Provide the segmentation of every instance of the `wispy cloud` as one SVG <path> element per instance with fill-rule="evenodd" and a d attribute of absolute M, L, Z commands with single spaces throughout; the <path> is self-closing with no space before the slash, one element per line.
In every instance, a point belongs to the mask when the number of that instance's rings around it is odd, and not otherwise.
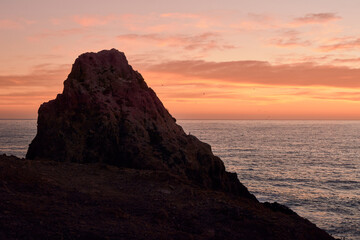
<path fill-rule="evenodd" d="M 242 19 L 237 22 L 230 24 L 230 27 L 241 31 L 253 31 L 266 30 L 277 29 L 281 28 L 281 22 L 273 16 L 266 14 L 262 14 L 248 13 L 245 18 Z"/>
<path fill-rule="evenodd" d="M 84 27 L 87 27 L 100 26 L 108 24 L 114 21 L 119 19 L 120 18 L 114 15 L 110 15 L 102 16 L 98 15 L 94 16 L 90 15 L 88 16 L 73 16 L 73 21 L 78 24 Z"/>
<path fill-rule="evenodd" d="M 360 77 L 360 69 L 354 69 L 346 67 L 332 66 L 322 66 L 309 63 L 295 64 L 272 65 L 267 62 L 259 61 L 244 61 L 222 62 L 190 61 L 175 61 L 149 66 L 147 70 L 151 71 L 177 74 L 188 78 L 200 78 L 222 82 L 226 81 L 235 83 L 250 84 L 258 84 L 272 86 L 322 86 L 346 88 L 360 88 L 360 83 L 358 80 Z"/>
<path fill-rule="evenodd" d="M 292 24 L 297 25 L 316 24 L 322 24 L 338 20 L 343 19 L 335 13 L 311 13 L 309 14 L 304 15 L 306 16 L 295 18 Z"/>
<path fill-rule="evenodd" d="M 62 87 L 62 83 L 70 69 L 70 65 L 62 65 L 56 66 L 49 64 L 42 64 L 40 65 L 34 66 L 33 71 L 25 75 L 0 75 L 0 118 L 36 118 L 36 111 L 41 103 L 54 98 L 57 93 L 61 92 Z"/>
<path fill-rule="evenodd" d="M 288 64 L 307 63 L 317 63 L 323 65 L 331 65 L 334 55 L 326 54 L 328 55 L 304 55 L 288 54 L 284 54 L 278 56 L 275 61 L 277 66 L 278 65 L 283 64 Z"/>
<path fill-rule="evenodd" d="M 28 25 L 31 25 L 35 23 L 35 21 L 24 19 L 19 19 L 15 20 L 11 19 L 0 19 L 0 29 L 19 29 L 24 27 Z"/>
<path fill-rule="evenodd" d="M 334 59 L 333 62 L 344 63 L 360 63 L 360 58 L 336 58 L 338 59 Z"/>
<path fill-rule="evenodd" d="M 1 19 L 0 22 L 0 29 L 13 29 L 20 28 L 22 26 L 19 22 L 7 19 Z"/>
<path fill-rule="evenodd" d="M 17 89 L 25 87 L 36 87 L 43 88 L 50 87 L 61 84 L 63 80 L 65 80 L 67 72 L 68 73 L 71 66 L 67 65 L 54 66 L 50 64 L 42 64 L 34 66 L 32 71 L 28 74 L 24 75 L 0 75 L 0 85 L 3 91 L 6 87 L 10 87 L 13 89 Z"/>
<path fill-rule="evenodd" d="M 201 29 L 201 30 L 212 29 L 221 25 L 217 18 L 218 17 L 213 14 L 201 14 L 189 13 L 169 12 L 171 13 L 166 13 L 160 14 L 160 18 L 164 18 L 162 19 L 165 20 L 172 22 L 170 24 L 174 26 L 174 25 L 181 26 L 181 25 L 188 28 Z"/>
<path fill-rule="evenodd" d="M 311 42 L 307 40 L 303 40 L 300 36 L 302 34 L 298 31 L 292 30 L 286 30 L 281 33 L 279 37 L 273 38 L 269 40 L 269 42 L 272 46 L 273 45 L 280 47 L 306 47 L 311 46 Z"/>
<path fill-rule="evenodd" d="M 197 14 L 187 13 L 169 12 L 171 13 L 166 13 L 160 14 L 161 17 L 166 18 L 183 19 L 197 19 L 201 18 L 201 16 Z"/>
<path fill-rule="evenodd" d="M 329 93 L 318 94 L 314 96 L 313 97 L 313 98 L 325 100 L 334 100 L 332 101 L 339 100 L 356 102 L 360 102 L 360 92 L 333 92 Z"/>
<path fill-rule="evenodd" d="M 216 33 L 210 32 L 206 32 L 208 33 L 204 33 L 197 35 L 171 35 L 169 36 L 161 34 L 130 34 L 120 35 L 116 38 L 121 41 L 140 41 L 144 42 L 149 41 L 155 42 L 158 46 L 177 47 L 186 50 L 198 50 L 205 51 L 213 49 L 227 49 L 236 48 L 233 45 L 221 44 L 219 39 L 220 35 Z"/>
<path fill-rule="evenodd" d="M 31 41 L 35 41 L 53 37 L 60 37 L 78 35 L 83 33 L 86 31 L 82 28 L 70 28 L 66 29 L 62 29 L 52 30 L 53 29 L 44 30 L 41 32 L 27 37 L 28 40 Z"/>
<path fill-rule="evenodd" d="M 326 45 L 323 45 L 318 48 L 322 51 L 323 51 L 327 52 L 339 50 L 351 50 L 355 48 L 360 48 L 360 38 L 341 38 L 343 39 L 335 40 L 335 43 Z"/>
<path fill-rule="evenodd" d="M 307 14 L 304 16 L 292 19 L 291 21 L 282 19 L 278 16 L 266 14 L 260 14 L 250 13 L 244 18 L 238 22 L 230 25 L 232 28 L 236 28 L 240 30 L 252 31 L 263 30 L 276 30 L 294 28 L 298 28 L 304 25 L 315 24 L 326 24 L 338 20 L 343 19 L 334 13 L 315 13 Z"/>

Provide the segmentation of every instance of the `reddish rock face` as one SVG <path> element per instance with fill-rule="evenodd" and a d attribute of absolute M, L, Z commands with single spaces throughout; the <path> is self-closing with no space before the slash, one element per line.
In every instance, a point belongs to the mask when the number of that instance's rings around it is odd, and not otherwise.
<path fill-rule="evenodd" d="M 198 140 L 195 136 L 187 135 L 165 108 L 152 89 L 148 87 L 142 76 L 129 65 L 124 53 L 113 49 L 94 53 L 87 53 L 80 55 L 73 65 L 72 70 L 64 84 L 63 93 L 58 95 L 55 99 L 41 105 L 38 112 L 38 128 L 36 136 L 30 145 L 26 156 L 28 159 L 45 158 L 61 161 L 80 162 L 78 163 L 101 162 L 124 167 L 143 169 L 158 169 L 171 171 L 187 178 L 201 186 L 221 190 L 248 197 L 256 200 L 238 180 L 236 174 L 226 172 L 223 162 L 213 154 L 209 145 Z"/>

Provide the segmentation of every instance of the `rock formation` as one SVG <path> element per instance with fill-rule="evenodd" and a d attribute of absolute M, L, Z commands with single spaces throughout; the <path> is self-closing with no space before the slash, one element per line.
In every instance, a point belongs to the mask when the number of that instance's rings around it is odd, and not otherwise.
<path fill-rule="evenodd" d="M 256 200 L 238 180 L 235 173 L 226 172 L 223 162 L 213 154 L 209 145 L 198 140 L 195 136 L 187 135 L 165 108 L 152 89 L 148 87 L 140 73 L 134 71 L 128 63 L 124 53 L 113 49 L 94 53 L 87 53 L 80 55 L 73 65 L 72 70 L 64 84 L 63 93 L 58 95 L 55 99 L 41 105 L 38 112 L 38 127 L 36 136 L 30 145 L 26 157 L 30 159 L 41 158 L 82 163 L 101 162 L 123 167 L 142 169 L 168 170 L 186 178 L 203 187 L 220 190 L 247 197 Z"/>
<path fill-rule="evenodd" d="M 119 168 L 104 164 L 80 164 L 38 160 L 28 161 L 0 154 L 0 240 L 37 239 L 103 239 L 111 240 L 126 239 L 157 240 L 161 239 L 178 240 L 203 240 L 216 239 L 237 240 L 241 239 L 262 240 L 335 240 L 325 232 L 287 208 L 275 203 L 264 204 L 241 197 L 198 187 L 182 177 L 165 170 L 142 170 L 126 168 Z"/>

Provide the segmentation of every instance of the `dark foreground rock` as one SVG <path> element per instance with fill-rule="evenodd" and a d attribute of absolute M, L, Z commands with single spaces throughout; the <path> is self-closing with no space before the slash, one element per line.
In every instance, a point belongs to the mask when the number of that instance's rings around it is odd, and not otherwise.
<path fill-rule="evenodd" d="M 58 95 L 55 99 L 41 105 L 38 112 L 38 130 L 35 138 L 30 145 L 26 157 L 30 159 L 39 159 L 44 158 L 61 161 L 84 163 L 97 162 L 138 169 L 165 170 L 186 178 L 204 187 L 221 190 L 248 197 L 256 200 L 238 180 L 235 173 L 226 172 L 223 162 L 213 154 L 209 145 L 198 140 L 195 136 L 187 135 L 165 108 L 152 89 L 148 87 L 141 75 L 132 69 L 122 52 L 113 49 L 99 52 L 82 54 L 73 65 L 72 70 L 64 84 L 63 93 Z"/>
<path fill-rule="evenodd" d="M 195 136 L 187 135 L 165 108 L 154 92 L 146 84 L 142 76 L 129 65 L 123 53 L 113 50 L 82 54 L 75 62 L 72 70 L 64 84 L 64 90 L 55 99 L 41 105 L 39 109 L 37 134 L 29 147 L 26 157 L 34 161 L 22 160 L 12 157 L 0 156 L 0 239 L 318 239 L 332 239 L 328 234 L 286 207 L 276 203 L 261 204 L 239 181 L 235 173 L 226 172 L 223 162 L 213 154 L 209 145 L 200 141 Z"/>
<path fill-rule="evenodd" d="M 201 188 L 192 182 L 168 171 L 162 170 L 145 170 L 122 168 L 100 163 L 83 164 L 49 161 L 30 161 L 2 155 L 0 159 L 0 239 L 142 239 L 146 240 L 157 239 L 255 239 L 287 239 L 321 240 L 333 238 L 310 222 L 288 209 L 278 204 L 262 204 L 247 198 L 208 189 Z"/>

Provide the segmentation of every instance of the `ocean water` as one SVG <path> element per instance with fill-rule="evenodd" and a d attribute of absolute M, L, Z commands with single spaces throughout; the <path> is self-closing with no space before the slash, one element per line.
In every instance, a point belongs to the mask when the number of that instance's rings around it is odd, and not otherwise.
<path fill-rule="evenodd" d="M 337 238 L 359 240 L 360 236 L 360 121 L 272 121 L 239 120 L 235 121 L 189 120 L 183 120 L 178 122 L 186 132 L 196 136 L 201 140 L 210 144 L 214 153 L 223 160 L 228 171 L 237 172 L 240 180 L 260 201 L 276 201 L 289 207 L 303 217 L 307 218 L 318 226 Z"/>
<path fill-rule="evenodd" d="M 0 120 L 0 154 L 14 155 L 21 158 L 25 157 L 28 147 L 33 138 L 35 137 L 37 128 L 36 120 Z"/>
<path fill-rule="evenodd" d="M 308 219 L 337 238 L 353 240 L 360 240 L 360 121 L 312 121 L 234 120 L 179 120 L 178 122 L 186 132 L 196 136 L 201 140 L 210 144 L 214 153 L 223 160 L 228 171 L 237 172 L 240 180 L 260 201 L 278 202 L 287 206 L 296 211 L 299 215 Z M 0 120 L 0 154 L 4 153 L 24 157 L 28 146 L 36 133 L 36 120 Z"/>

